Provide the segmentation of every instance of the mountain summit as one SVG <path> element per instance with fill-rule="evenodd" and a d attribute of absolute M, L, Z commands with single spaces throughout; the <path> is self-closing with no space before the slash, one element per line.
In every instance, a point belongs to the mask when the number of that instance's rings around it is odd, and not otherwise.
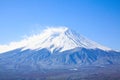
<path fill-rule="evenodd" d="M 97 43 L 86 38 L 71 30 L 65 27 L 61 27 L 59 28 L 49 28 L 44 30 L 41 34 L 33 36 L 33 37 L 28 38 L 27 43 L 28 44 L 26 44 L 24 49 L 37 49 L 46 48 L 50 50 L 52 52 L 57 49 L 59 49 L 60 52 L 67 50 L 73 49 L 79 47 L 87 48 L 92 49 L 98 48 L 99 49 L 106 50 L 110 50 L 112 49 L 103 46 Z"/>
<path fill-rule="evenodd" d="M 61 27 L 57 28 L 48 28 L 42 31 L 40 34 L 34 35 L 23 40 L 19 42 L 12 42 L 12 43 L 8 45 L 0 46 L 0 52 L 3 52 L 11 50 L 18 48 L 23 48 L 22 50 L 30 49 L 33 50 L 38 50 L 44 48 L 46 48 L 52 52 L 55 50 L 59 50 L 60 52 L 76 48 L 78 47 L 90 49 L 99 49 L 106 50 L 110 50 L 112 49 L 103 46 L 93 41 L 88 39 L 85 37 L 81 35 L 80 35 L 72 30 L 71 30 L 66 27 Z"/>

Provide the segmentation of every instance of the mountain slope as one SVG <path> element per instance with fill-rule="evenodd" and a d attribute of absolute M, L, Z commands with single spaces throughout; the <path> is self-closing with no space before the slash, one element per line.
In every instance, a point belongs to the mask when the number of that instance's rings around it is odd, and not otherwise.
<path fill-rule="evenodd" d="M 1 61 L 0 65 L 5 66 L 7 67 L 5 68 L 11 68 L 13 69 L 20 68 L 24 69 L 25 66 L 29 66 L 27 67 L 28 70 L 28 67 L 30 67 L 34 69 L 45 68 L 58 68 L 56 67 L 60 68 L 60 66 L 65 68 L 66 65 L 67 69 L 69 67 L 73 68 L 76 67 L 85 66 L 89 65 L 100 66 L 108 64 L 120 64 L 119 61 L 120 63 L 120 53 L 118 52 L 111 51 L 107 52 L 99 49 L 91 49 L 81 48 L 77 48 L 61 52 L 57 51 L 55 51 L 52 53 L 47 49 L 43 48 L 45 49 L 41 49 L 37 51 L 35 50 L 28 50 L 30 49 L 22 51 L 20 50 L 22 49 L 19 49 L 8 52 L 5 53 L 0 55 L 0 63 Z"/>

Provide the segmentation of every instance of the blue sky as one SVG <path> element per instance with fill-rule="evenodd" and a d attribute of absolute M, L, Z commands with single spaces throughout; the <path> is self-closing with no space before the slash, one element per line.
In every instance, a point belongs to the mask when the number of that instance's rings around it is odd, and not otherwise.
<path fill-rule="evenodd" d="M 91 39 L 99 43 L 114 49 L 118 49 L 120 50 L 120 6 L 120 0 L 0 0 L 0 44 L 7 44 L 10 42 L 14 41 L 18 41 L 22 39 L 24 35 L 29 35 L 35 32 L 41 31 L 41 30 L 45 28 L 45 26 L 66 26 Z"/>

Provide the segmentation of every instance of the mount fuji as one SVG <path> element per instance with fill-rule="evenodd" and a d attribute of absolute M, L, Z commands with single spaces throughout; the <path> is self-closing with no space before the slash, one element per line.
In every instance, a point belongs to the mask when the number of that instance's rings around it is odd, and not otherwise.
<path fill-rule="evenodd" d="M 10 72 L 13 74 L 19 74 L 21 75 L 31 73 L 37 73 L 42 74 L 48 72 L 48 73 L 52 72 L 49 70 L 62 70 L 79 71 L 81 67 L 82 68 L 89 67 L 91 71 L 91 67 L 103 67 L 107 65 L 108 67 L 108 65 L 113 67 L 115 65 L 119 66 L 120 64 L 120 52 L 118 52 L 109 48 L 99 44 L 81 35 L 80 35 L 74 31 L 69 29 L 65 27 L 61 27 L 59 28 L 48 28 L 42 31 L 40 34 L 34 35 L 18 42 L 14 42 L 9 44 L 10 45 L 1 45 L 0 48 L 0 76 L 2 76 L 0 79 L 5 80 L 15 79 L 16 80 L 20 78 L 21 76 L 14 77 L 10 78 L 11 76 L 12 75 L 8 73 Z M 10 76 L 9 79 L 5 77 L 6 75 L 4 74 L 6 74 Z M 28 77 L 23 79 L 27 80 L 31 80 Z M 38 79 L 39 80 L 39 77 L 37 77 Z M 51 71 L 54 72 L 56 71 Z"/>

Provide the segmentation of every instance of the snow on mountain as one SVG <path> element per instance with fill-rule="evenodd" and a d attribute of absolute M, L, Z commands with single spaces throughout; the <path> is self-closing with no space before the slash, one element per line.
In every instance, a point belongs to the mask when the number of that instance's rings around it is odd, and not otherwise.
<path fill-rule="evenodd" d="M 53 50 L 57 49 L 61 52 L 67 50 L 73 49 L 74 48 L 81 47 L 91 49 L 96 49 L 96 48 L 104 50 L 111 50 L 111 49 L 101 45 L 91 40 L 87 39 L 88 38 L 81 36 L 83 35 L 80 35 L 77 33 L 71 30 L 66 27 L 60 27 L 58 28 L 48 28 L 42 31 L 40 34 L 34 35 L 25 39 L 20 41 L 21 42 L 13 42 L 8 45 L 1 45 L 0 48 L 0 53 L 15 49 L 19 48 L 23 48 L 22 50 L 30 49 L 33 50 L 40 50 L 38 49 L 46 48 L 52 52 L 53 52 Z"/>

